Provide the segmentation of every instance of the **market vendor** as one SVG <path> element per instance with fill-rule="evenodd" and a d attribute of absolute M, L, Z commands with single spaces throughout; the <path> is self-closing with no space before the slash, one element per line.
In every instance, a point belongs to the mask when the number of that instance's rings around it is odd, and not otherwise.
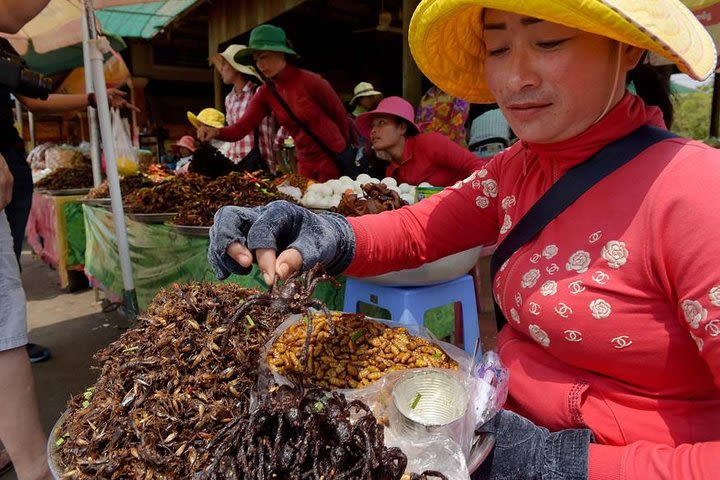
<path fill-rule="evenodd" d="M 383 94 L 379 91 L 369 82 L 360 82 L 354 87 L 353 94 L 354 94 L 349 103 L 353 107 L 352 116 L 357 117 L 364 113 L 369 112 L 375 109 L 383 98 Z"/>
<path fill-rule="evenodd" d="M 275 202 L 259 210 L 225 207 L 216 214 L 208 257 L 219 277 L 248 271 L 254 257 L 268 281 L 322 262 L 331 274 L 372 275 L 410 268 L 479 245 L 498 243 L 492 287 L 499 313 L 508 319 L 497 336 L 498 354 L 510 372 L 507 407 L 479 429 L 495 435 L 495 447 L 473 479 L 716 479 L 720 470 L 720 261 L 717 187 L 720 182 L 720 152 L 704 144 L 669 134 L 673 110 L 667 80 L 645 62 L 649 53 L 663 57 L 696 80 L 703 80 L 716 70 L 716 48 L 708 32 L 679 0 L 627 0 L 623 2 L 524 0 L 422 0 L 409 26 L 409 43 L 418 67 L 443 90 L 473 102 L 497 102 L 519 141 L 492 158 L 485 167 L 461 183 L 412 206 L 380 214 L 347 219 L 334 213 L 316 214 L 286 202 Z M 564 207 L 544 218 L 531 208 L 552 187 Z M 502 245 L 532 223 L 525 241 Z M 580 180 L 587 185 L 577 196 L 567 193 Z"/>
<path fill-rule="evenodd" d="M 203 108 L 197 115 L 189 111 L 187 113 L 187 117 L 191 124 L 197 129 L 203 127 L 219 129 L 224 127 L 226 119 L 224 113 L 214 108 Z M 232 144 L 218 139 L 209 139 L 210 144 L 217 149 L 226 157 Z"/>
<path fill-rule="evenodd" d="M 188 172 L 189 166 L 192 159 L 192 154 L 196 150 L 194 138 L 186 134 L 173 144 L 173 153 L 180 158 L 176 163 L 175 168 L 176 174 L 183 174 Z"/>
<path fill-rule="evenodd" d="M 439 132 L 418 133 L 419 129 L 413 121 L 414 114 L 412 105 L 401 97 L 394 96 L 383 99 L 374 111 L 361 114 L 356 120 L 357 127 L 362 136 L 369 139 L 378 158 L 388 162 L 385 176 L 393 177 L 400 183 L 416 185 L 426 182 L 434 186 L 449 186 L 465 178 L 486 163 Z"/>
<path fill-rule="evenodd" d="M 235 61 L 235 55 L 248 47 L 240 44 L 231 44 L 223 52 L 213 55 L 212 60 L 221 77 L 224 84 L 233 86 L 225 98 L 226 122 L 231 125 L 238 121 L 246 112 L 251 100 L 262 83 L 262 79 L 253 66 L 240 63 Z M 274 151 L 273 147 L 277 128 L 273 113 L 269 113 L 251 133 L 235 142 L 230 143 L 226 156 L 236 164 L 240 164 L 250 171 L 261 169 L 271 172 L 275 171 Z"/>
<path fill-rule="evenodd" d="M 229 127 L 204 126 L 198 129 L 197 136 L 201 140 L 219 139 L 232 142 L 244 137 L 256 128 L 269 111 L 273 112 L 280 125 L 285 127 L 294 140 L 298 170 L 299 174 L 320 182 L 339 177 L 340 171 L 337 161 L 330 153 L 339 155 L 347 151 L 350 131 L 349 119 L 341 101 L 328 82 L 317 74 L 294 66 L 288 61 L 299 56 L 290 46 L 283 29 L 270 25 L 261 25 L 252 30 L 248 48 L 240 51 L 235 56 L 235 60 L 241 63 L 253 57 L 257 67 L 268 81 L 259 88 L 251 100 L 246 113 Z M 299 126 L 293 116 L 297 117 L 304 125 Z"/>

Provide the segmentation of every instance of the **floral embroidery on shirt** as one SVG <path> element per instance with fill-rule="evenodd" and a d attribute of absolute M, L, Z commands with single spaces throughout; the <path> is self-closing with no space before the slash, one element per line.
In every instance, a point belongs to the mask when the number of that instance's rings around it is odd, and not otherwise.
<path fill-rule="evenodd" d="M 720 307 L 720 285 L 719 285 L 712 288 L 709 293 L 710 303 L 715 306 Z"/>
<path fill-rule="evenodd" d="M 612 339 L 611 342 L 616 349 L 623 349 L 628 347 L 632 345 L 632 340 L 630 340 L 628 336 L 624 335 L 620 336 L 619 336 Z"/>
<path fill-rule="evenodd" d="M 592 280 L 601 285 L 604 285 L 610 278 L 609 274 L 606 273 L 602 271 L 596 271 L 591 278 L 592 278 Z"/>
<path fill-rule="evenodd" d="M 529 327 L 530 334 L 534 340 L 545 347 L 548 347 L 550 343 L 550 339 L 546 332 L 544 331 L 538 326 L 532 323 Z"/>
<path fill-rule="evenodd" d="M 500 271 L 504 271 L 506 268 L 509 262 L 509 259 L 507 260 L 501 265 L 500 270 Z"/>
<path fill-rule="evenodd" d="M 566 334 L 565 339 L 570 342 L 580 342 L 583 340 L 581 332 L 573 330 L 565 330 L 564 333 Z"/>
<path fill-rule="evenodd" d="M 516 306 L 521 306 L 522 304 L 522 296 L 520 292 L 516 292 L 515 297 L 514 296 L 515 300 Z"/>
<path fill-rule="evenodd" d="M 579 273 L 583 273 L 587 271 L 591 261 L 590 255 L 587 251 L 579 250 L 574 253 L 570 257 L 566 266 L 566 270 L 571 271 L 575 270 Z"/>
<path fill-rule="evenodd" d="M 464 185 L 463 181 L 458 181 L 451 187 L 449 188 L 455 189 L 459 189 L 463 187 Z"/>
<path fill-rule="evenodd" d="M 557 314 L 563 318 L 567 318 L 574 313 L 571 307 L 564 303 L 560 302 L 554 309 Z"/>
<path fill-rule="evenodd" d="M 498 191 L 498 186 L 496 181 L 492 179 L 482 181 L 483 193 L 489 197 L 493 198 L 497 197 Z"/>
<path fill-rule="evenodd" d="M 525 273 L 522 278 L 521 284 L 522 288 L 530 288 L 534 287 L 537 281 L 540 277 L 540 271 L 537 269 L 532 269 Z"/>
<path fill-rule="evenodd" d="M 475 180 L 473 180 L 471 185 L 473 189 L 478 190 L 479 190 L 483 187 L 482 186 L 481 180 L 477 179 Z"/>
<path fill-rule="evenodd" d="M 705 329 L 711 337 L 717 337 L 720 333 L 720 320 L 715 319 L 711 321 L 706 324 Z"/>
<path fill-rule="evenodd" d="M 577 280 L 572 282 L 568 285 L 569 290 L 571 294 L 577 294 L 581 293 L 586 290 L 586 288 L 581 280 Z"/>
<path fill-rule="evenodd" d="M 602 299 L 596 299 L 591 302 L 589 306 L 593 317 L 597 319 L 603 319 L 609 317 L 611 313 L 611 305 L 606 301 Z"/>
<path fill-rule="evenodd" d="M 699 351 L 702 352 L 704 346 L 704 342 L 702 338 L 696 337 L 691 331 L 690 334 L 691 337 L 695 342 Z"/>
<path fill-rule="evenodd" d="M 538 261 L 542 258 L 540 254 L 536 253 L 537 254 L 533 254 L 530 259 L 530 262 L 534 264 L 538 263 Z"/>
<path fill-rule="evenodd" d="M 702 306 L 700 302 L 691 300 L 684 300 L 681 305 L 681 307 L 684 313 L 686 320 L 692 328 L 698 328 L 701 322 L 705 321 L 707 317 L 707 310 Z"/>
<path fill-rule="evenodd" d="M 478 196 L 475 201 L 476 205 L 480 208 L 487 208 L 489 205 L 489 199 L 486 197 L 482 196 Z"/>
<path fill-rule="evenodd" d="M 619 269 L 621 267 L 627 262 L 627 258 L 629 254 L 628 250 L 625 247 L 625 243 L 620 241 L 612 240 L 607 243 L 602 249 L 601 254 L 611 268 Z"/>
<path fill-rule="evenodd" d="M 506 210 L 516 204 L 516 200 L 515 196 L 508 196 L 502 199 L 501 205 L 504 210 Z"/>
<path fill-rule="evenodd" d="M 591 234 L 590 234 L 588 239 L 589 243 L 593 244 L 600 240 L 602 237 L 602 231 L 597 231 Z"/>
<path fill-rule="evenodd" d="M 535 316 L 539 316 L 540 314 L 540 305 L 535 302 L 530 302 L 528 305 L 528 312 Z"/>
<path fill-rule="evenodd" d="M 511 317 L 515 322 L 519 324 L 520 323 L 520 319 L 519 314 L 515 308 L 512 308 L 510 311 Z"/>
<path fill-rule="evenodd" d="M 487 176 L 488 172 L 488 170 L 484 168 L 478 171 L 477 170 L 476 176 L 479 178 L 483 178 Z"/>
<path fill-rule="evenodd" d="M 546 271 L 549 275 L 553 275 L 559 271 L 561 269 L 560 268 L 556 263 L 552 263 L 552 264 L 546 267 Z"/>
<path fill-rule="evenodd" d="M 548 280 L 550 281 L 547 281 L 542 285 L 540 289 L 540 293 L 544 296 L 551 296 L 556 294 L 557 292 L 557 282 L 553 280 Z"/>
<path fill-rule="evenodd" d="M 556 256 L 559 250 L 557 246 L 553 244 L 547 246 L 543 249 L 542 256 L 546 258 L 547 259 L 551 259 L 555 256 Z"/>
<path fill-rule="evenodd" d="M 510 216 L 511 215 L 505 214 L 503 222 L 503 224 L 500 230 L 500 234 L 504 234 L 510 230 L 512 226 L 512 220 Z"/>

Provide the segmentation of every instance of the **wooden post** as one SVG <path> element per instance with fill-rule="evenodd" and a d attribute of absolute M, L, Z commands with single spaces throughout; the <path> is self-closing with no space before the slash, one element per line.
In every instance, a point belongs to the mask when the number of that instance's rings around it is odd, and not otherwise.
<path fill-rule="evenodd" d="M 711 109 L 711 113 L 709 135 L 712 138 L 719 138 L 719 131 L 720 101 L 720 75 L 716 73 L 714 78 L 713 87 Z"/>
<path fill-rule="evenodd" d="M 402 96 L 416 107 L 418 105 L 422 96 L 422 92 L 421 73 L 414 61 L 411 54 L 408 41 L 408 33 L 410 21 L 413 13 L 419 2 L 418 0 L 403 0 L 402 4 L 403 20 L 403 49 L 402 72 L 403 77 L 402 92 Z"/>

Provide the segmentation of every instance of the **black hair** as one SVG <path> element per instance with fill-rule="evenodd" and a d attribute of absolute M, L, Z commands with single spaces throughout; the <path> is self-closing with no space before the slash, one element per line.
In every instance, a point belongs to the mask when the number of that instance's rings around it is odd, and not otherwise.
<path fill-rule="evenodd" d="M 646 52 L 637 66 L 628 72 L 627 81 L 633 83 L 637 95 L 642 98 L 646 104 L 656 106 L 661 109 L 665 123 L 668 129 L 672 126 L 674 111 L 671 95 L 670 84 L 670 77 L 662 70 L 645 63 Z"/>

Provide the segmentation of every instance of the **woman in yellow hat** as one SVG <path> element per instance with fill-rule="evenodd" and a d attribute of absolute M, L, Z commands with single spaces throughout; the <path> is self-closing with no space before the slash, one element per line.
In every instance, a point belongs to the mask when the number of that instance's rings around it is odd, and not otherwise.
<path fill-rule="evenodd" d="M 413 206 L 377 215 L 346 219 L 332 214 L 315 214 L 280 201 L 258 210 L 225 207 L 216 214 L 208 257 L 219 277 L 247 271 L 254 255 L 267 280 L 322 262 L 332 274 L 344 271 L 360 277 L 413 267 L 477 245 L 497 243 L 492 288 L 499 318 L 508 318 L 497 337 L 498 353 L 510 372 L 508 401 L 502 411 L 479 429 L 495 435 L 495 450 L 472 478 L 507 479 L 713 479 L 720 473 L 720 220 L 716 190 L 720 182 L 720 154 L 708 146 L 667 133 L 673 115 L 665 78 L 658 77 L 645 62 L 648 51 L 664 57 L 698 80 L 713 73 L 717 55 L 711 38 L 680 0 L 423 0 L 415 11 L 409 30 L 410 48 L 420 69 L 443 90 L 473 102 L 496 102 L 520 141 L 491 159 L 485 167 L 453 187 Z M 637 96 L 626 89 L 631 81 Z"/>
<path fill-rule="evenodd" d="M 257 68 L 268 81 L 258 89 L 241 118 L 226 128 L 203 127 L 197 130 L 199 140 L 219 139 L 234 142 L 248 135 L 270 111 L 274 114 L 280 125 L 284 127 L 295 141 L 298 173 L 314 180 L 323 181 L 341 176 L 336 157 L 349 153 L 350 126 L 348 117 L 340 99 L 327 81 L 318 75 L 288 63 L 288 57 L 297 57 L 297 53 L 289 46 L 284 29 L 271 25 L 260 25 L 251 32 L 248 48 L 238 51 L 233 58 L 240 63 L 254 57 Z"/>

